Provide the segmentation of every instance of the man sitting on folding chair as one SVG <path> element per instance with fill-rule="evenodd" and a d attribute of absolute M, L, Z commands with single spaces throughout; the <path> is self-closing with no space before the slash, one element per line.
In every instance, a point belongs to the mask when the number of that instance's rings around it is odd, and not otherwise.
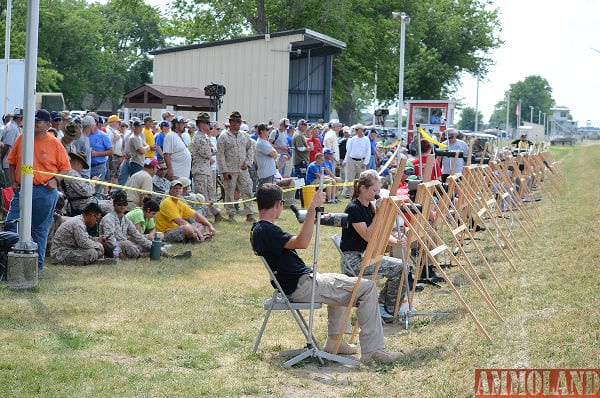
<path fill-rule="evenodd" d="M 353 288 L 358 278 L 332 273 L 314 275 L 311 270 L 297 254 L 296 249 L 307 249 L 312 237 L 315 217 L 317 208 L 325 202 L 325 193 L 321 191 L 316 193 L 307 210 L 306 218 L 297 236 L 287 233 L 274 224 L 283 209 L 283 197 L 281 188 L 273 184 L 264 184 L 258 190 L 256 196 L 259 212 L 259 221 L 252 226 L 251 243 L 256 254 L 265 258 L 289 299 L 296 302 L 307 302 L 311 301 L 312 285 L 312 278 L 316 276 L 316 289 L 314 293 L 315 302 L 325 303 L 328 307 L 328 338 L 323 351 L 331 353 L 334 349 L 343 321 L 346 308 L 351 297 Z M 399 360 L 404 354 L 385 350 L 383 328 L 379 316 L 377 291 L 374 282 L 361 278 L 356 299 L 360 332 L 359 336 L 361 351 L 361 361 L 368 362 L 374 360 L 387 363 Z M 356 348 L 342 341 L 337 353 L 350 355 L 357 352 Z"/>

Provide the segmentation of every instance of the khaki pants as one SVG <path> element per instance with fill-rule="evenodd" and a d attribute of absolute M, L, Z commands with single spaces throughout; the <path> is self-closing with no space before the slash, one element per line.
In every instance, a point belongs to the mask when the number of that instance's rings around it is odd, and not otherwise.
<path fill-rule="evenodd" d="M 358 279 L 344 275 L 331 273 L 323 274 L 316 274 L 315 301 L 327 304 L 328 318 L 328 335 L 335 335 L 340 333 L 345 311 L 351 297 L 352 291 Z M 358 321 L 360 328 L 359 340 L 362 353 L 369 353 L 384 348 L 384 335 L 378 305 L 378 300 L 376 286 L 372 281 L 361 278 L 356 298 Z M 298 302 L 310 302 L 312 290 L 312 280 L 313 274 L 306 274 L 300 277 L 296 290 L 289 296 L 290 300 Z"/>

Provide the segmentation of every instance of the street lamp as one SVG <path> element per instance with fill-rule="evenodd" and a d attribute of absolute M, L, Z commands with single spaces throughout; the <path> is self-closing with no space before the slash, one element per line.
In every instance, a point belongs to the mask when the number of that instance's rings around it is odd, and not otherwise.
<path fill-rule="evenodd" d="M 477 74 L 476 93 L 475 113 L 475 120 L 474 131 L 477 132 L 478 130 L 478 106 L 479 90 L 480 74 L 478 70 Z"/>
<path fill-rule="evenodd" d="M 402 137 L 402 119 L 403 97 L 404 64 L 405 48 L 405 34 L 406 24 L 410 23 L 410 17 L 404 12 L 392 12 L 392 17 L 395 19 L 400 19 L 401 23 L 400 44 L 399 69 L 399 77 L 398 100 L 398 120 L 397 124 L 398 128 L 398 134 Z"/>
<path fill-rule="evenodd" d="M 508 89 L 506 100 L 506 123 L 505 127 L 506 133 L 506 137 L 509 137 L 509 117 L 510 99 L 510 95 L 511 91 L 509 90 Z"/>

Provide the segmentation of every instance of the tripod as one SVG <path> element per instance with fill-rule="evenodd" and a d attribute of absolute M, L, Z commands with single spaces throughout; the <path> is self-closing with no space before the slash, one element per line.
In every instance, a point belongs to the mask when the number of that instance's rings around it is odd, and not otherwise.
<path fill-rule="evenodd" d="M 320 221 L 321 215 L 324 211 L 324 207 L 316 207 L 316 223 L 313 268 L 312 288 L 310 304 L 308 330 L 307 343 L 305 349 L 296 350 L 297 355 L 284 363 L 284 366 L 289 367 L 307 358 L 316 358 L 322 366 L 324 363 L 323 359 L 331 360 L 345 365 L 356 366 L 360 366 L 360 362 L 356 360 L 338 355 L 328 353 L 320 349 L 312 343 L 314 341 L 313 334 L 313 329 L 315 302 L 316 278 L 318 262 L 318 257 L 320 229 Z M 324 171 L 322 167 L 320 170 L 320 183 L 318 193 L 322 192 L 323 188 L 323 177 Z M 305 220 L 305 222 L 310 222 L 310 220 Z"/>

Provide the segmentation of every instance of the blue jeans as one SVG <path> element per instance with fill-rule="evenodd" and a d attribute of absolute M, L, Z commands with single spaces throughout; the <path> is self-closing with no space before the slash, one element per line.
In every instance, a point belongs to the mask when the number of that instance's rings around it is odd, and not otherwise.
<path fill-rule="evenodd" d="M 31 232 L 32 240 L 37 244 L 38 260 L 38 270 L 42 270 L 44 262 L 48 236 L 52 221 L 54 209 L 59 195 L 57 189 L 49 190 L 46 186 L 39 185 L 33 186 L 32 195 Z M 17 189 L 14 193 L 6 220 L 9 221 L 18 219 L 20 216 L 20 189 Z M 7 231 L 17 232 L 17 223 L 6 223 L 5 227 Z"/>
<path fill-rule="evenodd" d="M 129 161 L 128 166 L 129 170 L 129 174 L 130 176 L 142 170 L 143 168 L 143 166 L 131 161 Z M 125 185 L 124 183 L 123 185 Z"/>
<path fill-rule="evenodd" d="M 119 186 L 124 186 L 130 174 L 129 173 L 129 159 L 125 158 L 121 164 L 119 171 L 118 182 Z M 122 189 L 115 189 L 115 192 L 120 190 Z"/>
<path fill-rule="evenodd" d="M 105 181 L 106 174 L 107 170 L 107 163 L 106 162 L 102 163 L 99 163 L 91 166 L 91 176 L 93 177 L 95 176 L 100 178 L 100 181 Z M 102 195 L 103 189 L 103 185 L 99 184 L 95 184 L 95 191 L 94 196 L 99 199 L 103 199 Z"/>

